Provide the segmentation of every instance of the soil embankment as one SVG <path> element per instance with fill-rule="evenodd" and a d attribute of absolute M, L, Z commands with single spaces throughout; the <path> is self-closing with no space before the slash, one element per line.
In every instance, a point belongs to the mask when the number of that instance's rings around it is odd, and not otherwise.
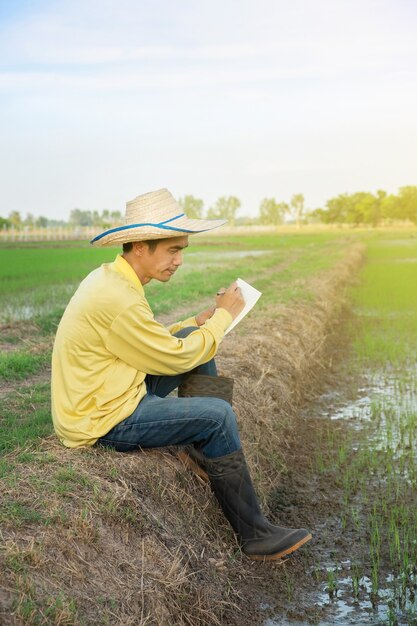
<path fill-rule="evenodd" d="M 0 558 L 0 568 L 6 574 L 0 585 L 0 621 L 9 624 L 152 624 L 156 625 L 261 624 L 268 616 L 268 609 L 261 606 L 262 599 L 281 597 L 281 602 L 296 573 L 301 583 L 311 554 L 307 545 L 285 565 L 253 563 L 241 555 L 232 534 L 216 506 L 208 487 L 185 471 L 172 453 L 154 452 L 123 455 L 110 451 L 86 450 L 76 452 L 64 449 L 51 437 L 39 445 L 25 451 L 27 462 L 23 462 L 21 449 L 8 456 L 8 462 L 15 465 L 15 480 L 7 485 L 4 496 L 17 513 L 6 521 L 1 534 L 5 549 Z M 309 527 L 313 532 L 320 515 L 316 506 L 315 485 L 310 473 L 310 452 L 314 446 L 315 427 L 297 413 L 299 408 L 317 389 L 331 366 L 329 343 L 345 302 L 345 291 L 363 261 L 363 248 L 356 243 L 334 269 L 305 286 L 312 298 L 294 307 L 280 307 L 252 315 L 243 328 L 225 337 L 218 360 L 220 373 L 235 377 L 235 404 L 246 454 L 265 510 L 281 525 Z"/>

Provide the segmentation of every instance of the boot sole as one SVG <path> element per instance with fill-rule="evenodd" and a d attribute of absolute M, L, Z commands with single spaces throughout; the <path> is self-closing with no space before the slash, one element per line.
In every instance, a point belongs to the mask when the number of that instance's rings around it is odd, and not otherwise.
<path fill-rule="evenodd" d="M 308 535 L 292 546 L 291 546 L 285 550 L 279 552 L 274 554 L 268 555 L 245 555 L 250 559 L 258 561 L 272 561 L 277 560 L 295 551 L 300 547 L 312 539 L 312 535 L 308 533 Z"/>
<path fill-rule="evenodd" d="M 186 469 L 190 470 L 207 484 L 209 480 L 208 474 L 189 456 L 186 452 L 177 452 L 177 457 L 182 463 Z"/>

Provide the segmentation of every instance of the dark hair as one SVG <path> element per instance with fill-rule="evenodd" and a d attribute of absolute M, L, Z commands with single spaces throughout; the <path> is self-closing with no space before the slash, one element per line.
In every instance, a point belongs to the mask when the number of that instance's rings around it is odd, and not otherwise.
<path fill-rule="evenodd" d="M 156 248 L 158 244 L 163 239 L 153 239 L 151 240 L 144 240 L 144 243 L 146 243 L 151 253 L 153 253 Z M 133 248 L 133 242 L 123 243 L 123 253 L 127 253 L 131 251 Z"/>

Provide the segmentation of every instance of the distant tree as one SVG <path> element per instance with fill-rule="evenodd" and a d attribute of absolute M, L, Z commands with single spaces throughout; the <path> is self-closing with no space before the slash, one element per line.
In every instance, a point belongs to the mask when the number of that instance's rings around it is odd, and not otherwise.
<path fill-rule="evenodd" d="M 110 227 L 111 225 L 110 211 L 107 209 L 103 209 L 100 218 L 100 224 L 102 228 L 106 229 Z"/>
<path fill-rule="evenodd" d="M 279 203 L 278 204 L 274 198 L 264 198 L 261 203 L 259 208 L 260 220 L 261 224 L 281 224 L 283 221 L 283 217 L 289 210 L 288 204 L 284 202 Z"/>
<path fill-rule="evenodd" d="M 376 193 L 377 212 L 378 216 L 378 223 L 384 219 L 384 205 L 388 196 L 386 191 L 384 190 L 378 189 Z"/>
<path fill-rule="evenodd" d="M 103 221 L 101 216 L 97 210 L 94 210 L 91 214 L 92 225 L 96 227 L 101 227 Z"/>
<path fill-rule="evenodd" d="M 123 220 L 122 216 L 120 211 L 112 211 L 110 214 L 110 218 L 112 223 L 115 224 L 120 224 Z"/>
<path fill-rule="evenodd" d="M 387 196 L 387 192 L 383 190 L 379 189 L 376 193 L 376 196 L 379 202 L 382 202 Z"/>
<path fill-rule="evenodd" d="M 321 223 L 327 223 L 327 212 L 325 209 L 321 208 L 317 208 L 310 212 L 310 216 L 313 220 L 313 221 Z"/>
<path fill-rule="evenodd" d="M 291 206 L 293 210 L 294 217 L 296 222 L 297 228 L 301 228 L 301 222 L 304 210 L 304 196 L 301 194 L 294 194 L 291 200 Z"/>
<path fill-rule="evenodd" d="M 50 219 L 42 217 L 38 219 L 46 220 L 46 225 L 52 227 L 64 227 L 68 225 L 68 222 L 64 220 Z"/>
<path fill-rule="evenodd" d="M 404 219 L 409 220 L 415 224 L 417 224 L 417 186 L 404 186 L 399 189 L 398 200 L 398 212 L 400 216 L 400 219 Z"/>
<path fill-rule="evenodd" d="M 178 202 L 182 210 L 189 218 L 196 219 L 201 219 L 202 216 L 204 203 L 202 199 L 196 198 L 192 195 L 186 195 L 182 198 L 179 198 Z"/>
<path fill-rule="evenodd" d="M 209 209 L 207 216 L 210 219 L 227 219 L 231 225 L 234 225 L 237 210 L 240 208 L 241 204 L 240 200 L 234 196 L 225 197 L 223 196 L 218 199 L 214 205 L 214 206 Z"/>
<path fill-rule="evenodd" d="M 353 194 L 346 194 L 345 219 L 344 221 L 349 224 L 357 226 L 363 221 L 362 210 L 361 212 L 359 199 L 360 199 L 361 192 Z"/>
<path fill-rule="evenodd" d="M 5 218 L 4 218 L 0 216 L 0 229 L 7 228 L 10 226 L 10 222 L 9 219 Z"/>
<path fill-rule="evenodd" d="M 367 224 L 373 226 L 377 226 L 381 219 L 381 203 L 378 197 L 369 192 L 359 192 L 352 195 L 350 204 L 353 217 L 354 215 L 353 223 L 357 224 Z"/>
<path fill-rule="evenodd" d="M 38 216 L 35 220 L 35 226 L 42 228 L 46 228 L 48 225 L 48 218 L 47 218 L 43 216 Z"/>
<path fill-rule="evenodd" d="M 70 214 L 70 218 L 69 220 L 72 225 L 77 226 L 91 226 L 93 221 L 91 211 L 84 211 L 78 208 L 71 210 Z"/>
<path fill-rule="evenodd" d="M 342 223 L 354 225 L 367 224 L 375 226 L 380 222 L 382 215 L 383 192 L 379 191 L 377 197 L 371 193 L 367 192 L 359 192 L 352 194 L 341 194 L 334 198 L 329 199 L 326 204 L 327 210 L 320 210 L 319 215 L 324 223 Z"/>
<path fill-rule="evenodd" d="M 329 199 L 326 203 L 326 209 L 322 209 L 321 212 L 322 218 L 324 223 L 341 223 L 346 222 L 346 212 L 348 200 L 348 194 L 341 194 L 334 198 Z"/>
<path fill-rule="evenodd" d="M 374 195 L 370 192 L 358 192 L 350 194 L 345 193 L 329 199 L 326 203 L 326 208 L 317 209 L 309 214 L 314 219 L 318 219 L 324 223 L 342 223 L 357 226 L 361 224 L 376 226 L 383 220 L 406 220 L 417 224 L 417 186 L 406 186 L 399 189 L 398 195 L 392 194 L 388 195 L 386 191 L 379 189 Z M 291 204 L 294 208 L 294 196 Z"/>
<path fill-rule="evenodd" d="M 35 218 L 32 213 L 27 213 L 26 217 L 23 222 L 26 226 L 33 226 L 35 222 Z"/>
<path fill-rule="evenodd" d="M 235 219 L 235 225 L 238 226 L 251 226 L 258 225 L 260 224 L 260 220 L 258 216 L 254 217 L 250 216 L 240 216 Z"/>
<path fill-rule="evenodd" d="M 315 209 L 308 212 L 308 213 L 305 217 L 304 222 L 310 224 L 316 224 L 324 222 L 323 215 L 324 210 L 320 207 Z"/>
<path fill-rule="evenodd" d="M 381 218 L 387 220 L 391 220 L 400 219 L 399 214 L 399 198 L 394 194 L 390 194 L 381 199 Z"/>
<path fill-rule="evenodd" d="M 8 220 L 13 227 L 17 228 L 21 226 L 22 224 L 22 219 L 20 213 L 17 211 L 13 211 L 8 215 Z"/>

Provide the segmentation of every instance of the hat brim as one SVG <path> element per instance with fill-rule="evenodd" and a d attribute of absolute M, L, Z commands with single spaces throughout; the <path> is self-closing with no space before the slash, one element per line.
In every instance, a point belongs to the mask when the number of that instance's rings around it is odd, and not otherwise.
<path fill-rule="evenodd" d="M 109 229 L 93 238 L 90 242 L 93 246 L 100 247 L 104 247 L 119 246 L 125 243 L 136 241 L 176 237 L 194 234 L 211 230 L 219 227 L 227 223 L 227 220 L 213 220 L 191 219 L 185 216 L 175 220 L 175 227 L 167 223 L 154 224 L 150 223 L 142 224 L 129 224 Z"/>

